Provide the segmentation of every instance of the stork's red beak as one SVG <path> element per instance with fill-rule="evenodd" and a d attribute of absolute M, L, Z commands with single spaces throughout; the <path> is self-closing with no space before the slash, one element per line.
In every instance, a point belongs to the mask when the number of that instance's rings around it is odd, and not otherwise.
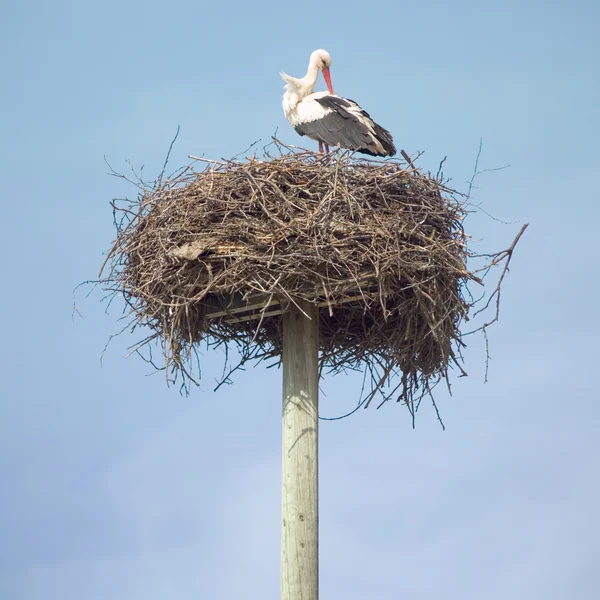
<path fill-rule="evenodd" d="M 323 75 L 325 80 L 330 94 L 334 94 L 333 88 L 332 86 L 330 72 L 328 67 L 324 67 L 322 70 Z"/>

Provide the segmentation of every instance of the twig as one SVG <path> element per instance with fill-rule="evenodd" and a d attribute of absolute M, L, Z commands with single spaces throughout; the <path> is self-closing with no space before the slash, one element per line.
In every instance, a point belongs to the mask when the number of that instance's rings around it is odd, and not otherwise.
<path fill-rule="evenodd" d="M 178 125 L 176 133 L 170 145 L 160 174 L 157 180 L 156 187 L 160 187 L 162 183 L 162 179 L 165 173 L 168 163 L 174 144 L 179 136 L 180 130 L 180 126 Z"/>
<path fill-rule="evenodd" d="M 413 162 L 407 153 L 402 149 L 400 152 L 403 158 L 414 171 L 417 171 L 417 169 Z"/>

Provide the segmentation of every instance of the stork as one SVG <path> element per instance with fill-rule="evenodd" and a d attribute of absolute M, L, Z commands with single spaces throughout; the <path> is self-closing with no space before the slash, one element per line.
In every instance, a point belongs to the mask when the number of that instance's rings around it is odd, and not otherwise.
<path fill-rule="evenodd" d="M 319 154 L 323 153 L 323 145 L 328 153 L 330 146 L 337 146 L 373 156 L 393 156 L 396 152 L 391 133 L 373 121 L 369 114 L 354 101 L 336 95 L 333 90 L 329 68 L 331 64 L 331 58 L 328 52 L 321 48 L 311 53 L 307 73 L 303 78 L 296 78 L 281 72 L 281 76 L 286 83 L 282 104 L 285 116 L 296 132 L 319 142 Z M 329 92 L 313 92 L 320 70 L 323 74 Z"/>

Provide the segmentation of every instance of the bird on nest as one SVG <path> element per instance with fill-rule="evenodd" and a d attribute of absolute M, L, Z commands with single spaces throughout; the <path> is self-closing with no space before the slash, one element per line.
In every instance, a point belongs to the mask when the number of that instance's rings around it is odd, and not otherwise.
<path fill-rule="evenodd" d="M 285 116 L 296 132 L 319 142 L 319 153 L 329 152 L 329 146 L 344 148 L 373 156 L 392 156 L 396 154 L 396 150 L 391 133 L 376 123 L 365 110 L 352 100 L 336 95 L 333 90 L 330 72 L 331 58 L 327 50 L 319 49 L 311 53 L 306 75 L 301 78 L 296 78 L 281 72 L 281 76 L 286 83 L 282 104 Z M 323 74 L 329 92 L 314 92 L 319 72 Z"/>

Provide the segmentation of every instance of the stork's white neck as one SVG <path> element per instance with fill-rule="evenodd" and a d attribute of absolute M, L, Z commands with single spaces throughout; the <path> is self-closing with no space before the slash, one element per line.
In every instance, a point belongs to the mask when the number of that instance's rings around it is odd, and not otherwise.
<path fill-rule="evenodd" d="M 284 73 L 281 73 L 282 78 L 286 81 L 285 91 L 283 97 L 283 107 L 286 118 L 292 110 L 294 110 L 298 103 L 313 92 L 318 78 L 319 70 L 315 63 L 311 60 L 308 67 L 306 75 L 301 78 L 296 78 L 289 76 Z"/>

